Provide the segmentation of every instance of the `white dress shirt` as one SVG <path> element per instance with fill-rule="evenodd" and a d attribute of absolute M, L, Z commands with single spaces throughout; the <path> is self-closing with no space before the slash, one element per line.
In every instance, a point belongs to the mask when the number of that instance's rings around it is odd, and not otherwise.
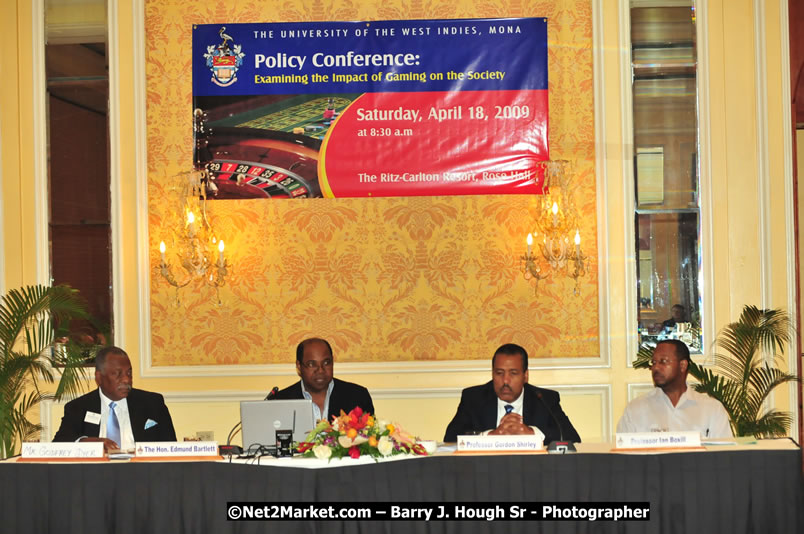
<path fill-rule="evenodd" d="M 675 407 L 661 388 L 657 387 L 650 392 L 635 399 L 628 404 L 617 426 L 617 432 L 699 431 L 702 438 L 716 438 L 733 437 L 727 413 L 720 402 L 706 394 L 697 392 L 689 386 L 681 396 Z"/>
<path fill-rule="evenodd" d="M 505 406 L 509 405 L 514 406 L 510 413 L 515 413 L 522 416 L 523 409 L 524 389 L 523 390 L 518 398 L 511 402 L 504 401 L 498 397 L 497 400 L 497 419 L 496 426 L 499 426 L 502 419 L 506 414 Z M 538 427 L 530 426 L 530 428 L 534 431 L 534 435 L 539 436 L 539 439 L 544 440 L 544 435 Z M 493 429 L 489 429 L 480 433 L 480 435 L 488 435 Z"/>
<path fill-rule="evenodd" d="M 322 419 L 326 420 L 328 416 L 330 399 L 334 386 L 334 380 L 331 380 L 328 386 L 325 401 L 323 413 L 315 401 L 312 402 L 313 409 L 314 421 L 318 421 Z M 301 389 L 303 397 L 308 400 L 312 400 L 312 395 L 305 389 L 304 382 L 300 380 Z"/>
<path fill-rule="evenodd" d="M 127 398 L 116 401 L 115 412 L 117 416 L 120 428 L 121 443 L 118 444 L 121 450 L 125 450 L 134 449 L 135 443 L 127 403 Z M 110 410 L 109 404 L 113 401 L 105 396 L 100 388 L 98 388 L 101 401 L 101 413 L 99 437 L 106 438 L 106 425 Z"/>

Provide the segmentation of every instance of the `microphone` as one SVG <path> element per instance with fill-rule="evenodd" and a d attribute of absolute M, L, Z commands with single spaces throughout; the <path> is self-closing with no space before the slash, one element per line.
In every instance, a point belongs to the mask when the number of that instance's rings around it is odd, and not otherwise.
<path fill-rule="evenodd" d="M 270 400 L 275 397 L 278 393 L 280 389 L 276 386 L 274 386 L 265 398 L 264 400 Z"/>
<path fill-rule="evenodd" d="M 563 429 L 559 420 L 555 415 L 548 404 L 544 399 L 542 393 L 538 392 L 536 395 L 548 412 L 551 417 L 558 427 L 560 435 L 559 437 L 559 441 L 552 441 L 548 443 L 547 452 L 553 454 L 560 454 L 573 453 L 577 451 L 573 443 L 569 441 L 565 441 L 563 435 Z"/>

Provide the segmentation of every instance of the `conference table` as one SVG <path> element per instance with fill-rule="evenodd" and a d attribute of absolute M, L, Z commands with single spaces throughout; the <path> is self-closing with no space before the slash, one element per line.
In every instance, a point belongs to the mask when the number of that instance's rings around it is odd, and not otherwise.
<path fill-rule="evenodd" d="M 227 533 L 278 532 L 285 533 L 422 532 L 467 533 L 475 532 L 614 533 L 804 533 L 801 451 L 790 439 L 764 440 L 748 445 L 713 446 L 691 450 L 646 451 L 628 454 L 613 450 L 611 444 L 578 444 L 578 454 L 460 454 L 439 452 L 429 457 L 398 458 L 377 462 L 370 459 L 324 461 L 300 458 L 221 461 L 168 462 L 110 461 L 90 463 L 31 463 L 13 459 L 0 463 L 0 532 L 37 533 Z M 647 521 L 531 520 L 333 520 L 233 521 L 226 518 L 229 502 L 266 503 L 350 503 L 357 506 L 372 503 L 476 503 L 481 506 L 553 503 L 648 503 L 650 511 Z"/>

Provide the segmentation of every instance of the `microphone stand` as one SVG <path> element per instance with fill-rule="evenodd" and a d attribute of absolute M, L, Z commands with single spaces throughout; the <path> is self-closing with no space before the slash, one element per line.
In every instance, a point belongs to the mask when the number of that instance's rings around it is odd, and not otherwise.
<path fill-rule="evenodd" d="M 556 424 L 559 430 L 559 441 L 552 441 L 548 443 L 547 452 L 551 454 L 560 454 L 575 453 L 577 451 L 573 443 L 569 441 L 565 441 L 563 435 L 563 429 L 559 420 L 554 413 L 543 397 L 542 393 L 536 393 L 537 397 L 545 407 L 553 420 Z"/>

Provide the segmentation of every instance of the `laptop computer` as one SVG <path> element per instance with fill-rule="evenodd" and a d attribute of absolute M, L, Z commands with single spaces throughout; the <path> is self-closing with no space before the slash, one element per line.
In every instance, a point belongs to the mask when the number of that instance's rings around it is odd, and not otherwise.
<path fill-rule="evenodd" d="M 243 449 L 247 450 L 254 445 L 259 445 L 271 448 L 276 447 L 276 430 L 293 430 L 293 441 L 300 443 L 315 426 L 313 415 L 312 400 L 299 399 L 301 400 L 277 400 L 241 401 L 240 405 L 243 445 Z"/>

